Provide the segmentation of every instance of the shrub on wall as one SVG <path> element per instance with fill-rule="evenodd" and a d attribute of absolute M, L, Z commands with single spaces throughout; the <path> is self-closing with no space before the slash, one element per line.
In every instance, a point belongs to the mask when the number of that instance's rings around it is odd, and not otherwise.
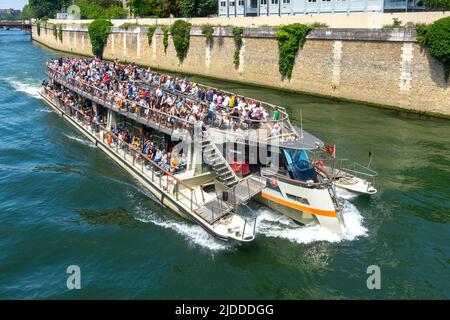
<path fill-rule="evenodd" d="M 36 26 L 37 35 L 40 36 L 41 28 L 41 24 L 42 23 L 38 22 L 37 21 Z"/>
<path fill-rule="evenodd" d="M 60 41 L 63 42 L 63 34 L 62 25 L 59 25 L 59 29 L 58 36 Z"/>
<path fill-rule="evenodd" d="M 425 25 L 416 25 L 417 39 L 418 43 L 428 48 L 428 50 L 431 56 L 443 63 L 444 67 L 445 79 L 447 82 L 450 74 L 450 17 L 446 17 L 438 20 L 429 26 Z"/>
<path fill-rule="evenodd" d="M 240 62 L 240 58 L 239 58 L 242 45 L 242 40 L 243 28 L 241 27 L 234 27 L 232 31 L 235 47 L 235 53 L 234 51 L 233 61 L 235 66 L 239 66 Z"/>
<path fill-rule="evenodd" d="M 151 45 L 154 33 L 158 27 L 158 25 L 149 25 L 148 28 L 147 34 L 148 40 L 148 44 Z"/>
<path fill-rule="evenodd" d="M 103 55 L 103 51 L 105 44 L 106 46 L 108 36 L 111 31 L 112 22 L 101 18 L 95 20 L 89 24 L 88 31 L 91 42 L 92 48 L 92 53 L 96 56 L 101 58 Z"/>
<path fill-rule="evenodd" d="M 296 55 L 300 47 L 302 47 L 306 39 L 307 34 L 313 29 L 309 26 L 303 24 L 295 23 L 293 24 L 287 25 L 280 27 L 276 34 L 276 38 L 278 42 L 279 54 L 279 71 L 283 77 L 291 78 L 291 77 Z"/>
<path fill-rule="evenodd" d="M 166 52 L 169 42 L 168 40 L 169 34 L 169 30 L 167 26 L 162 26 L 161 29 L 162 27 L 163 35 L 163 41 L 164 51 Z"/>
<path fill-rule="evenodd" d="M 207 43 L 210 44 L 213 38 L 214 29 L 212 25 L 208 24 L 205 24 L 201 26 L 201 30 L 203 35 L 205 36 L 206 40 Z"/>
<path fill-rule="evenodd" d="M 177 20 L 171 27 L 171 32 L 174 45 L 177 53 L 177 57 L 179 58 L 180 62 L 182 62 L 186 56 L 189 47 L 190 37 L 191 24 L 183 20 Z"/>

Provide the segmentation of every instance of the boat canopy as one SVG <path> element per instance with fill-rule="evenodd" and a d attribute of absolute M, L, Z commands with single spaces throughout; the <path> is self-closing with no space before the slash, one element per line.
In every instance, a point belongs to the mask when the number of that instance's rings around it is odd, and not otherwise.
<path fill-rule="evenodd" d="M 292 149 L 297 150 L 313 150 L 324 147 L 324 142 L 312 134 L 297 127 L 293 127 L 296 131 L 297 135 L 295 140 L 290 140 L 284 141 L 279 144 L 280 148 Z"/>

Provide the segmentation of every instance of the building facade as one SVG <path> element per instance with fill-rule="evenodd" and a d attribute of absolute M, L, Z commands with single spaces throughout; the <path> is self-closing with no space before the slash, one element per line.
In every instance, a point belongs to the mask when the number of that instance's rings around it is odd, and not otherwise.
<path fill-rule="evenodd" d="M 407 11 L 417 11 L 422 10 L 421 4 L 421 0 L 218 0 L 218 12 L 220 17 L 251 16 L 290 15 L 300 15 L 316 13 L 361 12 Z"/>

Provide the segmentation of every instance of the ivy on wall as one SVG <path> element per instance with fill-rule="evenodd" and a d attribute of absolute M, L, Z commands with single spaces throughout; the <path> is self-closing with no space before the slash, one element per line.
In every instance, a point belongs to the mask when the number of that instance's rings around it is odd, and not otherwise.
<path fill-rule="evenodd" d="M 296 55 L 300 47 L 302 47 L 306 39 L 307 34 L 313 29 L 310 26 L 298 23 L 281 26 L 278 30 L 276 34 L 276 38 L 278 42 L 279 54 L 279 71 L 282 76 L 290 79 L 291 77 Z"/>
<path fill-rule="evenodd" d="M 58 38 L 58 30 L 57 25 L 53 25 L 53 35 L 56 41 Z"/>
<path fill-rule="evenodd" d="M 163 41 L 164 51 L 166 52 L 169 42 L 168 40 L 169 36 L 169 30 L 167 26 L 162 26 L 161 29 L 162 27 L 163 35 Z"/>
<path fill-rule="evenodd" d="M 148 28 L 147 34 L 148 40 L 148 44 L 151 45 L 153 37 L 153 36 L 155 32 L 158 27 L 158 25 L 149 25 Z"/>
<path fill-rule="evenodd" d="M 96 56 L 102 58 L 103 54 L 103 49 L 107 42 L 108 36 L 111 31 L 112 23 L 105 19 L 99 18 L 90 23 L 88 28 L 89 36 L 91 41 L 92 49 L 92 53 Z"/>
<path fill-rule="evenodd" d="M 239 66 L 240 62 L 240 52 L 242 45 L 242 40 L 243 28 L 241 27 L 234 27 L 232 31 L 235 46 L 235 50 L 233 58 L 233 62 L 235 66 Z"/>
<path fill-rule="evenodd" d="M 181 63 L 185 59 L 189 47 L 190 37 L 190 32 L 192 25 L 184 20 L 177 20 L 171 27 L 171 31 L 173 43 L 176 50 L 177 56 Z"/>
<path fill-rule="evenodd" d="M 42 23 L 38 22 L 36 24 L 36 29 L 38 36 L 40 36 L 41 30 L 41 24 Z"/>
<path fill-rule="evenodd" d="M 63 42 L 63 34 L 62 25 L 59 25 L 59 30 L 58 35 L 60 42 Z"/>
<path fill-rule="evenodd" d="M 447 82 L 450 74 L 450 17 L 446 17 L 438 20 L 430 25 L 426 25 L 420 24 L 415 26 L 417 35 L 417 39 L 418 43 L 427 48 L 431 56 L 444 64 L 444 71 L 445 79 Z"/>
<path fill-rule="evenodd" d="M 201 29 L 202 33 L 205 37 L 208 44 L 211 44 L 213 37 L 214 29 L 212 25 L 208 24 L 205 24 L 201 26 Z"/>

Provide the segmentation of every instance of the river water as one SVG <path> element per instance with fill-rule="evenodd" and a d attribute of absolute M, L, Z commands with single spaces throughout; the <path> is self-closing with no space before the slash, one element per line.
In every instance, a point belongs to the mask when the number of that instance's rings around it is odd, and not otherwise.
<path fill-rule="evenodd" d="M 344 235 L 338 237 L 317 227 L 302 227 L 266 208 L 251 204 L 258 214 L 257 238 L 252 243 L 240 245 L 221 242 L 212 238 L 198 226 L 182 219 L 156 202 L 148 192 L 104 154 L 39 100 L 37 90 L 44 76 L 44 60 L 61 55 L 29 41 L 29 36 L 19 31 L 2 31 L 0 38 L 0 298 L 39 299 L 107 298 L 144 299 L 170 298 L 179 299 L 223 298 L 328 299 L 355 298 L 363 299 L 450 298 L 450 121 L 427 119 L 352 103 L 331 101 L 324 99 L 194 77 L 191 79 L 288 107 L 298 126 L 302 109 L 304 129 L 320 137 L 327 143 L 337 145 L 337 155 L 367 164 L 369 150 L 373 155 L 372 167 L 380 173 L 377 181 L 378 193 L 371 197 L 357 197 L 341 192 L 346 224 Z M 81 270 L 81 290 L 68 290 L 66 268 L 77 264 Z M 367 289 L 367 267 L 378 265 L 381 271 L 381 290 Z"/>

